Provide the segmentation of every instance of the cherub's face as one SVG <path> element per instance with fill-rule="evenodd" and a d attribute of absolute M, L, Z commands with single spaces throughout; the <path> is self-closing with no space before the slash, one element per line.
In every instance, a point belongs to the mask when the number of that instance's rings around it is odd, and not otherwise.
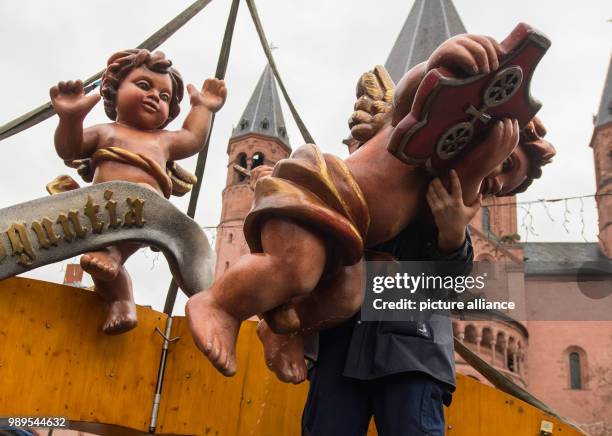
<path fill-rule="evenodd" d="M 158 73 L 141 66 L 131 71 L 122 81 L 118 89 L 116 103 L 117 121 L 142 130 L 152 130 L 160 128 L 168 119 L 172 94 L 172 82 L 169 74 Z"/>
<path fill-rule="evenodd" d="M 528 158 L 522 147 L 518 145 L 510 156 L 494 169 L 484 180 L 481 187 L 481 191 L 484 196 L 503 196 L 514 190 L 524 182 L 528 175 L 529 163 Z"/>

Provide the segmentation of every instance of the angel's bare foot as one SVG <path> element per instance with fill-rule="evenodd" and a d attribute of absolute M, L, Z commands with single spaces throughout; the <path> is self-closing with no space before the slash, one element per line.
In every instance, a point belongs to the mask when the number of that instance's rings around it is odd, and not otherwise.
<path fill-rule="evenodd" d="M 228 377 L 233 376 L 236 371 L 236 359 L 235 354 L 237 337 L 241 322 L 213 301 L 211 290 L 207 290 L 191 297 L 188 301 L 185 309 L 194 341 L 199 349 L 222 374 Z"/>
<path fill-rule="evenodd" d="M 133 296 L 131 280 L 124 266 L 120 266 L 118 272 L 113 280 L 103 280 L 96 278 L 93 279 L 96 292 L 104 299 L 108 306 L 107 316 L 103 328 L 104 333 L 111 335 L 121 334 L 135 327 L 137 323 L 137 315 L 136 308 Z"/>
<path fill-rule="evenodd" d="M 288 383 L 298 384 L 304 381 L 307 375 L 307 370 L 304 358 L 304 347 L 302 335 L 297 333 L 282 335 L 274 333 L 265 321 L 260 321 L 257 327 L 257 334 L 264 347 L 264 354 L 267 367 L 274 372 L 279 380 Z"/>
<path fill-rule="evenodd" d="M 137 323 L 136 308 L 133 300 L 117 300 L 110 303 L 107 318 L 103 327 L 103 333 L 110 335 L 117 335 L 128 331 L 136 327 Z"/>
<path fill-rule="evenodd" d="M 121 256 L 117 249 L 113 248 L 108 248 L 102 250 L 85 254 L 81 257 L 80 261 L 81 267 L 95 279 L 103 281 L 110 281 L 116 278 L 121 266 Z"/>

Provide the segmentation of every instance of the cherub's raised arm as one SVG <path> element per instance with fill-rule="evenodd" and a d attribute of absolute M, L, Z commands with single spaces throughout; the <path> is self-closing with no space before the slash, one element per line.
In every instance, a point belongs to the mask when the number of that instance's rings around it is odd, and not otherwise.
<path fill-rule="evenodd" d="M 187 86 L 187 90 L 190 96 L 190 102 L 192 107 L 184 122 L 181 130 L 169 132 L 165 135 L 169 160 L 179 160 L 193 155 L 199 152 L 204 146 L 206 139 L 210 132 L 210 127 L 212 118 L 212 114 L 220 110 L 224 103 L 226 98 L 227 92 L 224 81 L 216 79 L 207 79 L 204 83 L 201 91 L 199 91 L 191 84 Z"/>
<path fill-rule="evenodd" d="M 55 147 L 58 154 L 63 160 L 70 160 L 88 157 L 95 151 L 98 141 L 98 127 L 83 129 L 83 119 L 101 98 L 99 94 L 85 96 L 82 81 L 70 81 L 68 82 L 60 82 L 50 89 L 51 102 L 59 118 L 59 122 L 54 136 Z"/>

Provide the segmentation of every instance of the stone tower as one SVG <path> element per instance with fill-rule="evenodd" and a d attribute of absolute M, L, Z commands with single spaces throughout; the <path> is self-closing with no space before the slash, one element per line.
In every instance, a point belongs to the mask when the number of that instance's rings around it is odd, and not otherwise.
<path fill-rule="evenodd" d="M 278 160 L 289 157 L 291 150 L 272 69 L 267 64 L 260 78 L 242 116 L 233 131 L 227 147 L 228 160 L 226 186 L 222 193 L 222 209 L 220 222 L 217 227 L 216 246 L 217 261 L 215 275 L 220 274 L 242 255 L 249 252 L 242 230 L 243 221 L 251 207 L 253 195 L 249 185 L 249 179 L 234 169 L 235 164 L 249 170 L 263 164 L 273 166 Z"/>
<path fill-rule="evenodd" d="M 395 42 L 386 62 L 385 66 L 395 83 L 412 67 L 428 59 L 431 54 L 441 43 L 455 35 L 467 32 L 455 7 L 451 0 L 416 0 Z"/>
<path fill-rule="evenodd" d="M 610 63 L 598 113 L 594 121 L 594 131 L 590 145 L 593 149 L 595 169 L 597 202 L 599 229 L 599 245 L 603 254 L 612 260 L 612 56 Z"/>

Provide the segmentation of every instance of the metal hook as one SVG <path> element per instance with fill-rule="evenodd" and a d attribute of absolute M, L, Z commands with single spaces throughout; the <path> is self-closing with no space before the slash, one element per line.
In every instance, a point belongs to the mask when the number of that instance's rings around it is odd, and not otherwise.
<path fill-rule="evenodd" d="M 170 343 L 174 342 L 181 339 L 180 335 L 176 337 L 171 339 L 166 336 L 157 326 L 155 329 L 155 330 L 164 340 Z"/>

